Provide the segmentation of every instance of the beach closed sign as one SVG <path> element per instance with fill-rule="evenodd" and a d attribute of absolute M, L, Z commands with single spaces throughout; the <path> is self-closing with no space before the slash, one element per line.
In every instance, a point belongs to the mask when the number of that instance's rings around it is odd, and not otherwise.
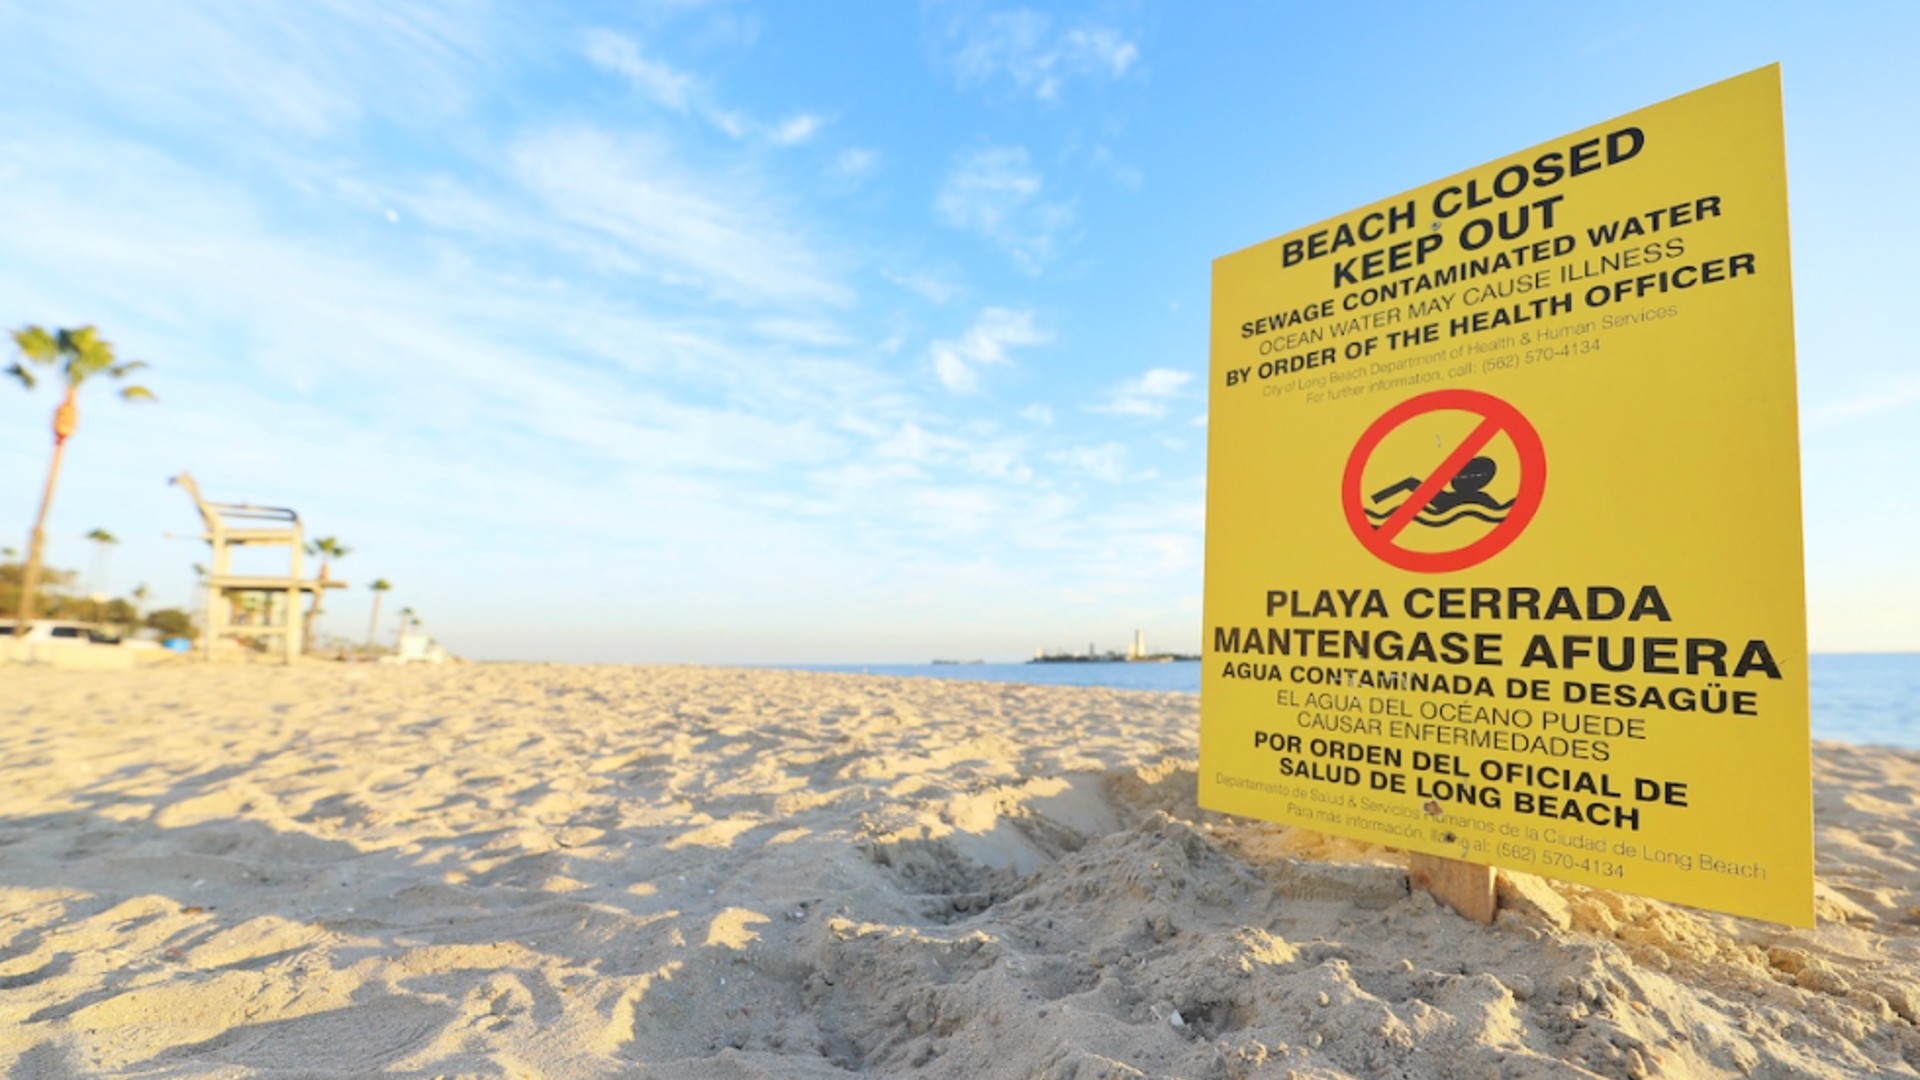
<path fill-rule="evenodd" d="M 1200 787 L 1204 807 L 1799 926 L 1813 921 L 1810 763 L 1792 313 L 1779 71 L 1765 68 L 1546 143 L 1218 259 L 1214 266 Z"/>

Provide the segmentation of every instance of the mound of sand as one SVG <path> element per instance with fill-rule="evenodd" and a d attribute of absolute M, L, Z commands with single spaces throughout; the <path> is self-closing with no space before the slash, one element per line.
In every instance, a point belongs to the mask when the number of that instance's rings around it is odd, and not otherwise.
<path fill-rule="evenodd" d="M 431 670 L 327 666 L 0 674 L 0 1066 L 13 1076 L 496 1076 L 732 1078 L 915 1074 L 936 1077 L 1845 1077 L 1920 1073 L 1920 755 L 1828 744 L 1816 748 L 1819 928 L 1795 930 L 1504 873 L 1495 926 L 1472 925 L 1409 889 L 1398 852 L 1200 811 L 1195 804 L 1196 700 L 1188 696 L 733 670 L 485 665 Z"/>

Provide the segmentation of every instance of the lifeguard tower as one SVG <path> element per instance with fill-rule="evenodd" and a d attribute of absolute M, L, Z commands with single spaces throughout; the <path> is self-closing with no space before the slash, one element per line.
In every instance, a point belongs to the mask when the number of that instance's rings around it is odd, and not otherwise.
<path fill-rule="evenodd" d="M 211 554 L 205 581 L 208 597 L 202 649 L 210 661 L 224 639 L 280 637 L 286 663 L 292 663 L 303 652 L 301 598 L 321 590 L 347 587 L 344 581 L 302 578 L 304 539 L 298 514 L 287 508 L 212 502 L 205 500 L 192 477 L 185 471 L 171 480 L 191 496 L 207 530 L 202 538 L 210 544 Z M 238 548 L 286 546 L 290 552 L 286 575 L 234 574 L 232 555 Z M 247 610 L 247 614 L 236 618 L 236 609 Z"/>

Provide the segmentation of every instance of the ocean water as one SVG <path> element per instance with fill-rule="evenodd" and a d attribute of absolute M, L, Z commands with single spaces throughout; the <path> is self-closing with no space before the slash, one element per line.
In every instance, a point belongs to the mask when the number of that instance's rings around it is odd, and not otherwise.
<path fill-rule="evenodd" d="M 1809 658 L 1812 737 L 1858 744 L 1920 749 L 1920 653 L 1818 654 Z M 793 665 L 793 669 L 971 681 L 1101 687 L 1133 690 L 1199 693 L 1200 662 L 1134 663 Z"/>
<path fill-rule="evenodd" d="M 1920 749 L 1920 654 L 1892 653 L 1884 654 L 1837 654 L 1815 655 L 1810 658 L 1811 727 L 1814 737 L 1865 745 L 1881 745 Z"/>

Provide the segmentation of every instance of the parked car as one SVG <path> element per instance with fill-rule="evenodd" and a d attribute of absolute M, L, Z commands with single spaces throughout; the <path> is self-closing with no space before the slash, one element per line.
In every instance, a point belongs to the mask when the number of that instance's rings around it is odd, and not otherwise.
<path fill-rule="evenodd" d="M 30 643 L 50 642 L 54 643 L 118 645 L 121 639 L 111 632 L 82 623 L 66 620 L 30 620 L 23 640 Z M 16 620 L 0 621 L 0 635 L 13 635 L 18 624 Z"/>
<path fill-rule="evenodd" d="M 54 620 L 31 620 L 27 626 L 27 633 L 18 636 L 18 620 L 8 620 L 0 623 L 0 632 L 27 642 L 49 642 L 90 643 L 94 640 L 90 628 L 83 624 Z"/>

